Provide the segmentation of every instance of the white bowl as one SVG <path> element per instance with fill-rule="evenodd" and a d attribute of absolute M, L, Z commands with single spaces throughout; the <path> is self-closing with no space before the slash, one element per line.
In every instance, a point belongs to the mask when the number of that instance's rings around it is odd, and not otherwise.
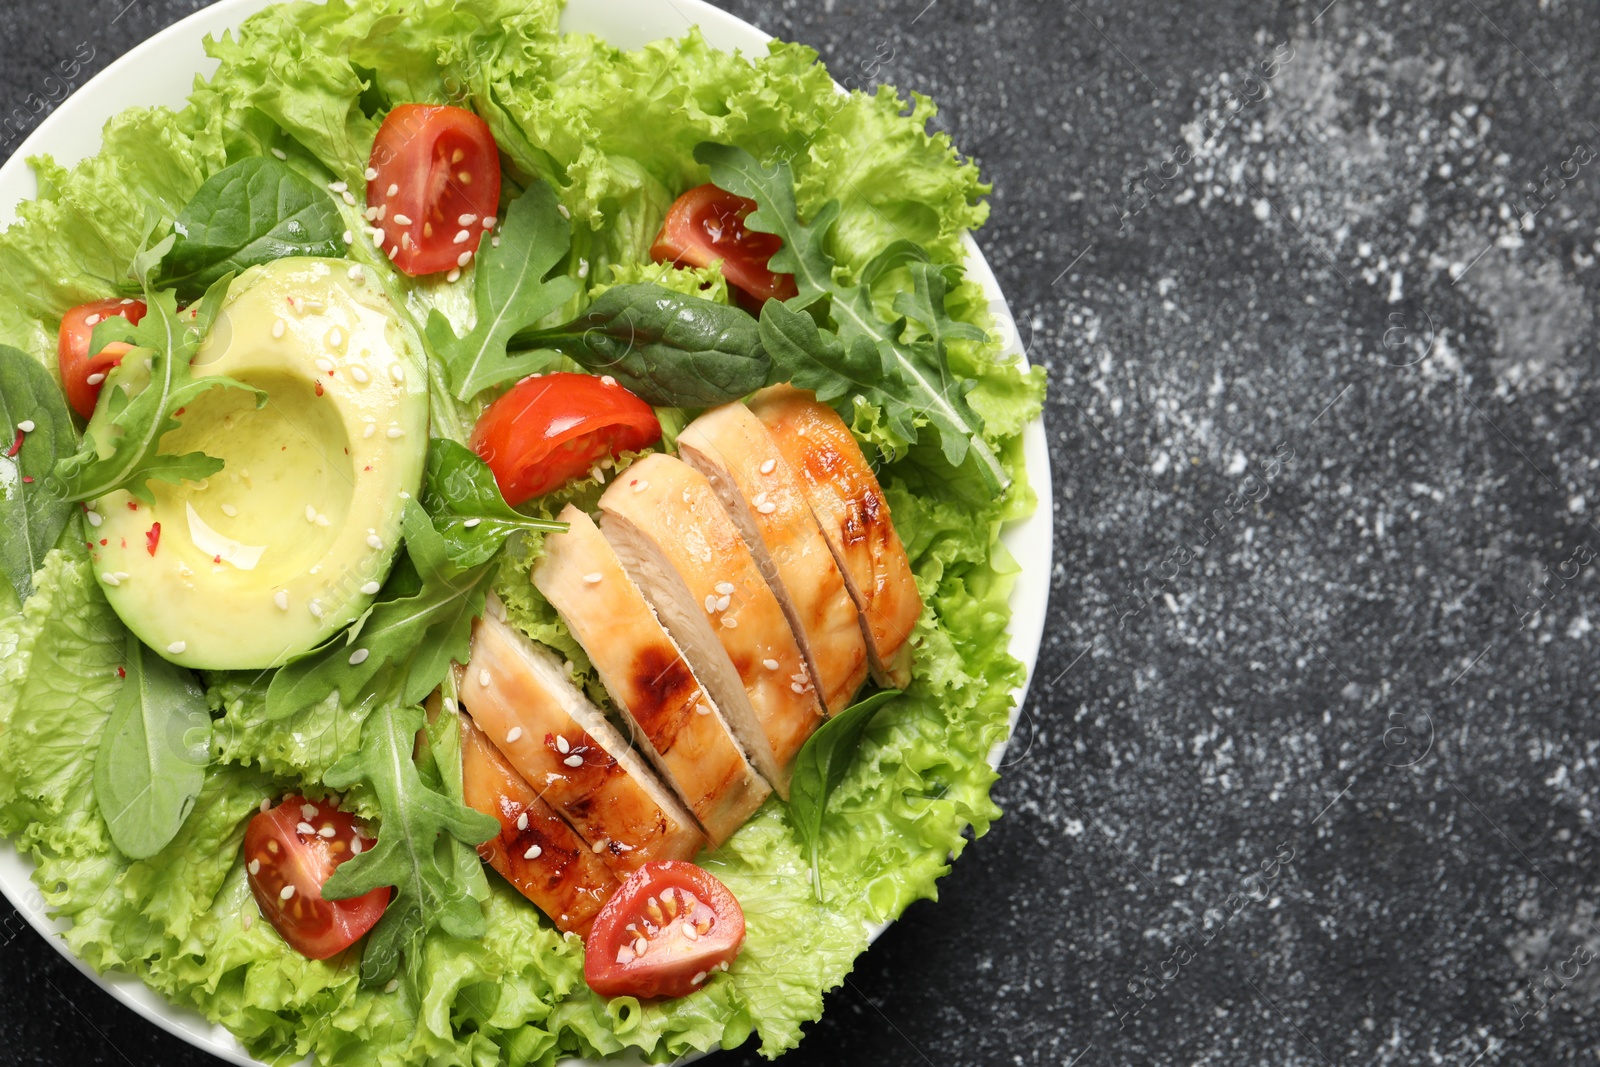
<path fill-rule="evenodd" d="M 31 155 L 47 153 L 68 166 L 98 151 L 103 123 L 130 105 L 184 106 L 196 74 L 209 76 L 217 66 L 201 46 L 206 34 L 219 37 L 274 0 L 223 0 L 167 28 L 126 53 L 65 100 L 20 146 L 0 170 L 0 227 L 15 221 L 15 204 L 37 195 L 36 181 L 25 160 Z M 175 1006 L 134 977 L 123 974 L 99 975 L 76 957 L 58 935 L 68 924 L 50 920 L 43 898 L 30 880 L 32 860 L 19 856 L 9 842 L 0 842 L 0 892 L 76 967 L 122 1003 L 170 1033 L 235 1065 L 259 1065 L 224 1027 L 211 1024 L 194 1011 Z M 560 21 L 563 29 L 593 33 L 620 47 L 634 48 L 699 26 L 708 42 L 718 48 L 760 55 L 771 36 L 701 0 L 570 0 Z M 1052 561 L 1052 492 L 1046 438 L 1041 418 L 1025 429 L 1024 442 L 1029 478 L 1040 502 L 1035 515 L 1006 528 L 1002 538 L 1023 569 L 1009 602 L 1013 612 L 1009 630 L 1011 654 L 1023 662 L 1032 678 L 1045 620 Z M 1022 352 L 1012 317 L 992 271 L 969 236 L 966 268 L 983 286 L 1013 355 Z M 1027 681 L 1016 690 L 1016 707 L 1020 709 L 1027 692 Z M 1002 741 L 989 756 L 996 767 L 1006 744 Z"/>

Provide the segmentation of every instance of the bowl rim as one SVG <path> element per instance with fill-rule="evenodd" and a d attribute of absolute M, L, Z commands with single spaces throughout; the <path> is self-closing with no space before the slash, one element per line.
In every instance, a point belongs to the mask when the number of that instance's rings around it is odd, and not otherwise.
<path fill-rule="evenodd" d="M 37 196 L 37 183 L 26 161 L 30 156 L 48 153 L 66 167 L 100 150 L 103 123 L 129 106 L 162 104 L 179 108 L 192 90 L 194 76 L 210 77 L 218 63 L 204 54 L 203 37 L 221 35 L 278 0 L 220 0 L 189 15 L 139 43 L 69 94 L 16 148 L 0 167 L 0 229 L 14 223 L 16 204 Z M 1016 688 L 1006 736 L 992 748 L 987 761 L 998 770 L 1033 681 L 1046 618 L 1053 563 L 1053 488 L 1043 414 L 1023 429 L 1023 447 L 1030 485 L 1038 499 L 1034 514 L 1005 525 L 1000 538 L 1020 568 L 1011 594 L 1008 651 L 1026 666 L 1025 678 Z M 47 904 L 31 880 L 32 860 L 17 853 L 11 841 L 0 839 L 0 893 L 80 972 L 136 1014 L 191 1045 L 239 1067 L 262 1067 L 222 1025 L 209 1023 L 197 1011 L 177 1005 L 133 975 L 117 972 L 99 974 L 77 956 L 60 935 L 71 923 L 49 919 Z M 772 36 L 703 0 L 568 0 L 561 17 L 562 30 L 593 33 L 620 47 L 633 48 L 698 27 L 711 45 L 725 50 L 759 54 Z M 966 271 L 983 286 L 996 325 L 1007 341 L 1006 354 L 1027 361 L 1027 353 L 996 277 L 971 234 L 965 235 Z M 869 929 L 869 941 L 875 941 L 891 923 L 884 922 Z M 569 1067 L 593 1061 L 567 1060 Z"/>

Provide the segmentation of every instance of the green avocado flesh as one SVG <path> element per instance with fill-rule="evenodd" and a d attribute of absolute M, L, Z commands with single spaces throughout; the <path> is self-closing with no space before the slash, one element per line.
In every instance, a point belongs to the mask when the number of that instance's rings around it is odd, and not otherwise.
<path fill-rule="evenodd" d="M 161 444 L 165 452 L 203 451 L 226 464 L 202 483 L 151 483 L 155 505 L 138 504 L 126 491 L 109 494 L 92 505 L 101 520 L 92 554 L 95 572 L 113 609 L 141 640 L 172 662 L 203 670 L 270 668 L 323 642 L 363 612 L 387 575 L 398 545 L 403 502 L 419 488 L 427 447 L 428 400 L 423 355 L 372 273 L 345 261 L 293 257 L 250 269 L 233 282 L 226 303 L 193 362 L 196 374 L 228 376 L 265 392 L 269 401 L 258 409 L 252 393 L 218 387 L 191 404 Z"/>

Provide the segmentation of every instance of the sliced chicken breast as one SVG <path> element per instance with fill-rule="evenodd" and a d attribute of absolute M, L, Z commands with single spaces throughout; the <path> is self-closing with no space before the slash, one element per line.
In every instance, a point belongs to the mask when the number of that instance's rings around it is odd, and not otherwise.
<path fill-rule="evenodd" d="M 713 699 L 704 691 L 684 657 L 587 513 L 569 504 L 560 517 L 571 529 L 545 538 L 545 553 L 533 570 L 533 582 L 562 616 L 571 632 L 588 653 L 613 701 L 624 711 L 635 739 L 704 828 L 713 845 L 719 845 L 750 817 L 772 791 L 747 760 Z"/>
<path fill-rule="evenodd" d="M 796 637 L 745 543 L 703 476 L 674 457 L 654 453 L 629 467 L 601 498 L 602 531 L 631 578 L 638 584 L 716 702 L 756 766 L 780 795 L 787 799 L 790 768 L 798 749 L 822 721 L 822 709 Z"/>
<path fill-rule="evenodd" d="M 814 394 L 787 386 L 773 386 L 754 395 L 749 407 L 765 425 L 805 487 L 810 506 L 840 566 L 861 615 L 875 677 L 881 685 L 903 688 L 909 684 L 913 650 L 909 640 L 923 607 L 906 551 L 895 529 L 882 489 L 848 427 L 832 408 L 815 400 Z"/>
<path fill-rule="evenodd" d="M 546 914 L 560 930 L 586 937 L 597 913 L 621 884 L 585 841 L 545 803 L 473 723 L 469 715 L 460 714 L 464 797 L 466 804 L 499 820 L 501 833 L 477 849 L 481 857 Z"/>
<path fill-rule="evenodd" d="M 470 656 L 459 688 L 461 700 L 477 725 L 513 767 L 557 813 L 563 817 L 614 872 L 625 875 L 651 860 L 690 859 L 704 841 L 691 817 L 623 737 L 569 679 L 559 658 L 495 618 L 492 610 L 474 625 Z"/>
<path fill-rule="evenodd" d="M 868 654 L 856 605 L 806 498 L 805 488 L 762 422 L 742 403 L 731 403 L 707 412 L 688 426 L 678 437 L 679 457 L 706 477 L 743 536 L 796 634 L 827 711 L 831 714 L 848 706 L 868 674 Z"/>

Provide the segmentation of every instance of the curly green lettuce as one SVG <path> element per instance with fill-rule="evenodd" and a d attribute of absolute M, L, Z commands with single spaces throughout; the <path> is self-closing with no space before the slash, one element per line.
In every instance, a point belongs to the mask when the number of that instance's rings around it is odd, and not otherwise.
<path fill-rule="evenodd" d="M 138 863 L 117 854 L 92 799 L 92 758 L 115 692 L 124 631 L 95 585 L 81 542 L 69 539 L 46 559 L 29 602 L 0 616 L 0 830 L 36 862 L 35 880 L 54 914 L 70 920 L 69 944 L 96 969 L 126 971 L 227 1029 L 266 1062 L 382 1067 L 552 1064 L 567 1056 L 632 1052 L 653 1063 L 757 1037 L 769 1057 L 795 1045 L 868 942 L 868 929 L 928 896 L 966 842 L 997 817 L 986 754 L 1004 734 L 1022 666 L 1006 653 L 1007 600 L 1017 570 L 998 541 L 1001 525 L 1032 510 L 1018 435 L 1041 407 L 1043 374 L 996 361 L 997 344 L 956 341 L 951 369 L 978 382 L 969 399 L 1015 483 L 999 500 L 949 469 L 936 447 L 902 448 L 878 427 L 857 425 L 857 433 L 892 457 L 881 474 L 925 600 L 913 684 L 874 721 L 823 825 L 825 903 L 819 903 L 785 805 L 774 799 L 703 864 L 732 889 L 747 913 L 747 944 L 732 968 L 689 997 L 661 1003 L 598 999 L 582 982 L 582 942 L 562 935 L 496 874 L 480 893 L 489 934 L 469 943 L 430 933 L 406 983 L 362 989 L 358 949 L 324 963 L 300 958 L 260 917 L 238 858 L 243 827 L 262 799 L 300 790 L 319 796 L 329 767 L 357 748 L 370 707 L 330 701 L 279 723 L 264 719 L 265 680 L 244 674 L 209 676 L 216 756 L 193 816 L 163 854 Z M 709 178 L 692 149 L 710 140 L 791 162 L 802 214 L 836 198 L 842 209 L 828 249 L 848 277 L 896 237 L 917 241 L 939 262 L 960 262 L 964 233 L 984 222 L 986 185 L 943 135 L 927 130 L 934 106 L 921 96 L 840 94 L 810 48 L 776 42 L 752 59 L 716 51 L 696 32 L 627 52 L 588 36 L 558 34 L 555 0 L 335 0 L 272 6 L 208 47 L 220 65 L 182 111 L 131 109 L 108 124 L 101 153 L 69 168 L 39 158 L 40 195 L 0 237 L 0 337 L 52 366 L 59 316 L 73 305 L 113 294 L 143 237 L 147 205 L 165 227 L 203 180 L 227 164 L 278 148 L 358 187 L 384 110 L 398 102 L 463 102 L 486 117 L 508 161 L 511 187 L 547 179 L 574 221 L 574 253 L 565 268 L 593 288 L 646 278 L 726 301 L 720 278 L 648 265 L 648 248 L 674 195 Z M 540 545 L 532 538 L 506 553 L 494 588 L 510 622 L 568 657 L 592 694 L 603 696 L 582 651 L 527 577 Z M 958 319 L 989 327 L 982 290 L 969 279 L 952 290 L 947 306 Z M 387 279 L 416 314 L 451 298 L 437 283 Z M 554 503 L 592 505 L 601 487 L 583 481 Z M 358 790 L 342 799 L 356 812 L 381 820 L 370 796 Z M 694 413 L 664 412 L 670 428 Z"/>

